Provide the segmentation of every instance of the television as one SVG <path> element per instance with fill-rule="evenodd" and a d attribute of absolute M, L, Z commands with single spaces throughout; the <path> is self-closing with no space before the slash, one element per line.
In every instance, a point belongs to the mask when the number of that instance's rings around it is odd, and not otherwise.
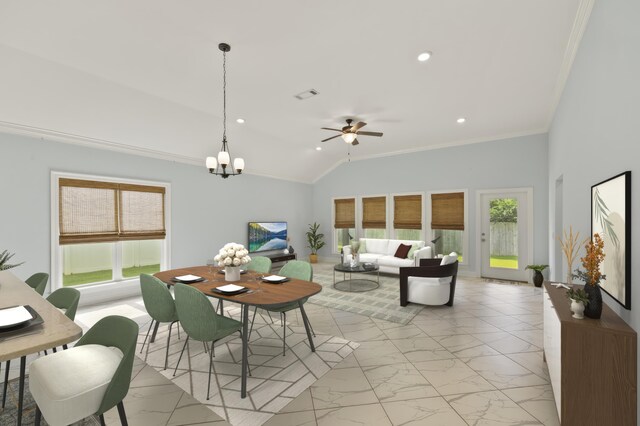
<path fill-rule="evenodd" d="M 287 222 L 249 222 L 248 227 L 248 246 L 249 252 L 253 253 L 262 251 L 281 250 L 287 248 Z"/>

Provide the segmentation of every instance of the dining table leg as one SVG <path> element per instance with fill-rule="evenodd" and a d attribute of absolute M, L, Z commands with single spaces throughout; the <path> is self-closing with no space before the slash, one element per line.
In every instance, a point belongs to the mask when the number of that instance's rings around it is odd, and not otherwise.
<path fill-rule="evenodd" d="M 242 325 L 243 329 L 242 336 L 242 362 L 241 385 L 241 398 L 245 398 L 247 391 L 247 381 L 248 359 L 248 316 L 249 310 L 247 305 L 243 305 L 242 316 Z"/>
<path fill-rule="evenodd" d="M 299 306 L 303 319 L 303 321 L 307 335 L 310 347 L 312 352 L 315 352 L 315 346 L 313 340 L 309 322 L 308 318 L 304 309 L 302 301 L 299 301 Z"/>
<path fill-rule="evenodd" d="M 20 360 L 20 366 L 19 389 L 19 395 L 17 417 L 17 426 L 21 426 L 22 422 L 22 416 L 24 393 L 25 376 L 26 362 L 26 356 L 22 356 Z"/>

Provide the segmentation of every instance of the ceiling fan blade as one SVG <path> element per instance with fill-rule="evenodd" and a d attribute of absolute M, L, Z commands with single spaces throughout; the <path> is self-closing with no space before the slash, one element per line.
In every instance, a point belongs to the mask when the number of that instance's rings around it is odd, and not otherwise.
<path fill-rule="evenodd" d="M 340 134 L 333 136 L 323 140 L 320 142 L 325 142 L 330 140 L 333 139 L 337 138 L 341 136 L 341 134 Z"/>
<path fill-rule="evenodd" d="M 367 123 L 363 122 L 358 122 L 358 123 L 351 127 L 351 132 L 356 132 L 361 128 L 365 126 L 366 126 Z"/>
<path fill-rule="evenodd" d="M 379 137 L 383 136 L 383 133 L 381 132 L 369 132 L 365 131 L 363 132 L 358 132 L 358 135 L 374 136 Z"/>
<path fill-rule="evenodd" d="M 343 131 L 341 129 L 337 129 L 331 128 L 322 127 L 321 129 L 326 130 L 328 130 L 341 132 Z"/>
<path fill-rule="evenodd" d="M 357 139 L 353 139 L 355 140 L 351 143 L 354 147 L 355 146 L 359 144 L 359 141 Z"/>

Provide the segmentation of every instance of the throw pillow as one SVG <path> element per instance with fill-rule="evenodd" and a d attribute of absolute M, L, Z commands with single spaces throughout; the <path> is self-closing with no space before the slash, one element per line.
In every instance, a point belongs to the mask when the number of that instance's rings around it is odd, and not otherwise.
<path fill-rule="evenodd" d="M 411 249 L 411 245 L 400 244 L 394 255 L 396 257 L 402 259 L 406 259 L 410 249 Z"/>
<path fill-rule="evenodd" d="M 366 240 L 362 239 L 359 240 L 360 244 L 360 248 L 359 252 L 362 253 L 367 253 L 366 248 Z"/>
<path fill-rule="evenodd" d="M 415 257 L 415 253 L 418 249 L 418 245 L 416 244 L 412 244 L 411 249 L 410 249 L 408 254 L 408 258 L 413 260 Z"/>

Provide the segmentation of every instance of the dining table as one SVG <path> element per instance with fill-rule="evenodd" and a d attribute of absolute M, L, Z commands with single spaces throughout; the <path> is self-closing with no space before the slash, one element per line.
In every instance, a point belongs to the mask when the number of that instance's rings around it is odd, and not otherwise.
<path fill-rule="evenodd" d="M 17 422 L 18 426 L 22 425 L 22 415 L 26 369 L 26 359 L 28 355 L 40 352 L 70 343 L 80 338 L 83 332 L 81 327 L 76 324 L 50 303 L 26 283 L 8 271 L 0 271 L 0 309 L 16 306 L 29 306 L 42 320 L 40 324 L 30 326 L 26 324 L 22 329 L 13 331 L 0 330 L 0 363 L 20 358 Z M 9 374 L 8 367 L 5 372 L 5 386 L 7 386 Z"/>
<path fill-rule="evenodd" d="M 264 276 L 271 274 L 258 273 L 251 271 L 241 274 L 239 281 L 227 282 L 225 278 L 224 268 L 207 266 L 195 266 L 191 267 L 169 270 L 156 273 L 155 276 L 169 286 L 178 285 L 189 285 L 196 288 L 208 296 L 223 301 L 233 302 L 241 305 L 242 327 L 242 358 L 241 397 L 245 398 L 247 394 L 248 343 L 249 307 L 267 307 L 297 302 L 300 310 L 311 351 L 315 352 L 311 328 L 303 305 L 306 299 L 322 291 L 322 286 L 314 282 L 291 278 L 285 282 L 277 284 L 263 281 Z M 237 294 L 226 294 L 218 292 L 214 289 L 228 284 L 233 284 L 245 287 L 248 291 Z M 200 277 L 204 280 L 190 284 L 179 283 L 174 278 L 190 274 Z"/>

